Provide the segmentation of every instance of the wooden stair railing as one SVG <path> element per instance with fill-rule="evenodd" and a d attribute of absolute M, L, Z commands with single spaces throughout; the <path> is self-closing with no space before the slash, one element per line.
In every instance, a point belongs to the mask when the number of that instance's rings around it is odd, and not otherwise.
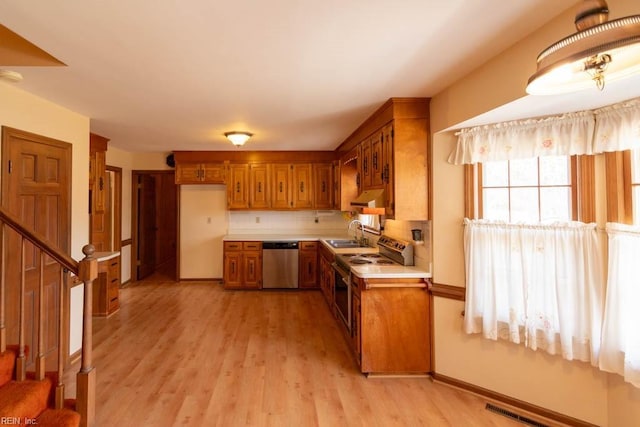
<path fill-rule="evenodd" d="M 96 249 L 90 244 L 82 248 L 85 258 L 78 262 L 49 242 L 40 234 L 26 228 L 17 218 L 0 207 L 0 354 L 7 349 L 6 304 L 6 254 L 5 231 L 7 226 L 19 234 L 21 243 L 20 282 L 18 339 L 19 351 L 16 362 L 16 379 L 23 382 L 26 377 L 25 308 L 25 273 L 26 243 L 29 242 L 40 250 L 39 293 L 44 295 L 44 279 L 43 264 L 47 255 L 60 265 L 60 283 L 58 307 L 59 313 L 58 338 L 58 362 L 57 371 L 58 381 L 55 392 L 55 407 L 60 410 L 64 405 L 64 385 L 63 380 L 65 355 L 63 346 L 65 330 L 63 313 L 65 289 L 68 285 L 69 273 L 75 274 L 84 284 L 83 317 L 81 365 L 77 377 L 76 411 L 80 414 L 82 427 L 95 426 L 95 402 L 96 372 L 92 360 L 92 299 L 93 281 L 97 278 L 98 272 L 97 260 L 93 255 Z M 38 330 L 35 366 L 35 378 L 41 381 L 45 376 L 44 332 L 44 298 L 39 298 L 39 305 L 36 309 L 34 323 Z"/>

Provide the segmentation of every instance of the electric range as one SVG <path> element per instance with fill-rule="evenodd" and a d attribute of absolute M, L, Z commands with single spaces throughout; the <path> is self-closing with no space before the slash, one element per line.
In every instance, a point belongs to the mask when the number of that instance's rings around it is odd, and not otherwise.
<path fill-rule="evenodd" d="M 347 329 L 351 334 L 351 303 L 352 295 L 350 270 L 352 266 L 358 266 L 369 265 L 380 267 L 398 265 L 410 266 L 414 264 L 413 251 L 413 245 L 408 242 L 382 235 L 378 240 L 377 244 L 379 251 L 378 253 L 353 253 L 337 254 L 333 265 L 335 273 L 334 288 L 335 307 L 338 314 L 342 319 Z"/>

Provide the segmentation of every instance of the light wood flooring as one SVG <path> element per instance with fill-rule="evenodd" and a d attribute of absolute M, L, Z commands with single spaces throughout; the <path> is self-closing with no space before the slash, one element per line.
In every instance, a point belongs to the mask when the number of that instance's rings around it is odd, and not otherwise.
<path fill-rule="evenodd" d="M 368 378 L 360 374 L 346 341 L 318 291 L 224 291 L 220 285 L 210 282 L 180 282 L 145 280 L 121 289 L 120 311 L 106 319 L 96 318 L 94 322 L 94 364 L 97 369 L 97 420 L 99 426 L 463 426 L 523 426 L 517 422 L 485 410 L 485 399 L 432 381 L 428 378 Z M 74 392 L 72 380 L 68 392 Z"/>

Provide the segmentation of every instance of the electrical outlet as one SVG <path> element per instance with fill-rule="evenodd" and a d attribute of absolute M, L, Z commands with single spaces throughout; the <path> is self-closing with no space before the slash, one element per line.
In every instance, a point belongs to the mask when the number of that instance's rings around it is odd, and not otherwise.
<path fill-rule="evenodd" d="M 258 216 L 256 216 L 255 219 L 256 224 L 259 224 L 260 222 L 260 217 Z"/>
<path fill-rule="evenodd" d="M 212 223 L 212 219 L 211 217 L 207 217 L 207 224 L 211 224 Z"/>

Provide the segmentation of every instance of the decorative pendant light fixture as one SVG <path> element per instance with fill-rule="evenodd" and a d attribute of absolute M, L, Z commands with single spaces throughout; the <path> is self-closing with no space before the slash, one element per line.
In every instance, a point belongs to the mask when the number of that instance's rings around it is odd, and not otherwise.
<path fill-rule="evenodd" d="M 240 131 L 231 131 L 226 133 L 225 131 L 224 136 L 231 141 L 232 144 L 238 147 L 242 146 L 253 134 L 248 132 Z"/>
<path fill-rule="evenodd" d="M 577 12 L 575 20 L 577 32 L 557 42 L 541 52 L 537 59 L 537 71 L 529 79 L 526 92 L 532 95 L 546 95 L 572 92 L 593 87 L 603 90 L 606 82 L 614 81 L 640 73 L 640 15 L 633 15 L 608 22 L 609 9 L 605 0 L 584 0 Z"/>

